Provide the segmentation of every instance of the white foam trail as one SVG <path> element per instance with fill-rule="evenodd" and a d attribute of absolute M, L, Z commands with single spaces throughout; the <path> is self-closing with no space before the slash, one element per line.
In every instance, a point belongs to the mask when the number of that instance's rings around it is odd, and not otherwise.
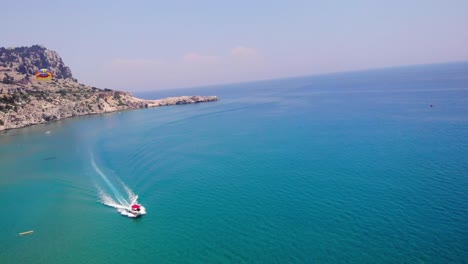
<path fill-rule="evenodd" d="M 96 164 L 93 156 L 91 154 L 91 163 L 93 167 L 96 172 L 104 181 L 114 195 L 116 201 L 108 194 L 104 191 L 97 184 L 96 187 L 99 192 L 100 202 L 105 205 L 115 208 L 121 214 L 133 218 L 138 215 L 130 213 L 132 204 L 137 204 L 138 196 L 123 182 L 118 178 L 116 178 L 124 188 L 127 195 L 127 199 L 124 198 L 117 189 L 108 178 L 100 169 Z M 140 209 L 139 214 L 146 214 L 146 208 L 140 205 Z"/>
<path fill-rule="evenodd" d="M 100 169 L 96 164 L 94 158 L 92 154 L 91 157 L 91 163 L 93 167 L 96 172 L 104 181 L 110 189 L 119 203 L 124 204 L 128 206 L 130 206 L 130 205 L 122 196 L 115 187 L 109 180 L 107 177 Z"/>
<path fill-rule="evenodd" d="M 134 204 L 137 203 L 138 195 L 137 195 L 126 185 L 122 182 L 122 186 L 123 185 L 125 190 L 126 190 L 130 204 Z"/>
<path fill-rule="evenodd" d="M 126 209 L 129 207 L 122 204 L 116 203 L 109 195 L 102 191 L 100 191 L 100 199 L 101 203 L 102 203 L 108 206 L 118 209 Z"/>

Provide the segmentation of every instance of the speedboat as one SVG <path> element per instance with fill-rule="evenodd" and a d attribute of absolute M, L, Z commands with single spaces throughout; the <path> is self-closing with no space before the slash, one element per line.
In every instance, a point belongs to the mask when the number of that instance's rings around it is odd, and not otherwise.
<path fill-rule="evenodd" d="M 146 214 L 146 209 L 140 204 L 135 203 L 130 206 L 130 207 L 125 209 L 125 212 L 121 212 L 121 213 L 126 215 L 129 217 L 137 217 Z"/>
<path fill-rule="evenodd" d="M 120 201 L 119 199 L 119 203 L 117 203 L 111 198 L 107 196 L 102 201 L 104 204 L 112 207 L 116 208 L 118 212 L 122 215 L 132 218 L 134 218 L 138 217 L 147 213 L 145 207 L 140 204 L 136 201 L 138 200 L 138 195 L 132 195 L 132 197 L 129 197 L 130 202 L 124 201 Z"/>

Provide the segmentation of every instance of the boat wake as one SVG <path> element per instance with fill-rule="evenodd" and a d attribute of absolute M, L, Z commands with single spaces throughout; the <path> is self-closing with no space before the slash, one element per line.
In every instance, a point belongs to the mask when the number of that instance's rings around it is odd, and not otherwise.
<path fill-rule="evenodd" d="M 119 182 L 119 186 L 122 188 L 117 188 L 104 172 L 98 167 L 95 161 L 93 156 L 91 156 L 91 164 L 96 173 L 103 184 L 96 183 L 96 187 L 99 193 L 99 202 L 107 206 L 115 208 L 120 214 L 128 217 L 133 218 L 146 214 L 146 209 L 142 205 L 138 204 L 138 196 L 126 185 L 115 175 L 115 181 Z M 125 195 L 121 194 L 125 191 Z M 107 193 L 105 189 L 109 191 Z"/>
<path fill-rule="evenodd" d="M 138 196 L 133 193 L 128 187 L 124 186 L 128 192 L 128 198 L 123 200 L 119 199 L 118 202 L 113 199 L 110 195 L 101 190 L 99 191 L 100 201 L 103 204 L 116 209 L 122 215 L 127 216 L 133 218 L 137 217 L 137 216 L 146 214 L 146 209 L 142 206 L 138 204 Z M 138 213 L 132 211 L 132 205 L 139 205 L 139 209 Z"/>

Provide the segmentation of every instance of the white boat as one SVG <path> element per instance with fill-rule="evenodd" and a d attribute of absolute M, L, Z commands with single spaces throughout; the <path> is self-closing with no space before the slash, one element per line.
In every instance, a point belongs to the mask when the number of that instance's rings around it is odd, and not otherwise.
<path fill-rule="evenodd" d="M 138 196 L 133 197 L 133 198 L 129 207 L 121 207 L 119 208 L 119 212 L 123 215 L 125 215 L 132 218 L 135 218 L 140 216 L 146 214 L 146 209 L 142 205 L 137 203 Z"/>
<path fill-rule="evenodd" d="M 137 203 L 133 204 L 129 207 L 122 207 L 117 210 L 123 215 L 133 218 L 139 217 L 140 216 L 146 214 L 146 209 L 140 204 L 135 204 Z"/>
<path fill-rule="evenodd" d="M 146 211 L 144 207 L 139 204 L 135 204 L 137 203 L 134 204 L 133 203 L 128 211 L 128 213 L 134 215 L 133 217 L 138 217 L 138 216 L 146 214 Z"/>

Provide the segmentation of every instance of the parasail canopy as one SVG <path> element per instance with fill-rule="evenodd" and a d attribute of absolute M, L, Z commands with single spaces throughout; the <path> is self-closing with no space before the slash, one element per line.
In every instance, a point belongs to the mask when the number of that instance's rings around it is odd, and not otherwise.
<path fill-rule="evenodd" d="M 37 80 L 51 80 L 53 77 L 53 72 L 48 69 L 44 68 L 39 70 L 38 70 L 35 75 Z"/>

